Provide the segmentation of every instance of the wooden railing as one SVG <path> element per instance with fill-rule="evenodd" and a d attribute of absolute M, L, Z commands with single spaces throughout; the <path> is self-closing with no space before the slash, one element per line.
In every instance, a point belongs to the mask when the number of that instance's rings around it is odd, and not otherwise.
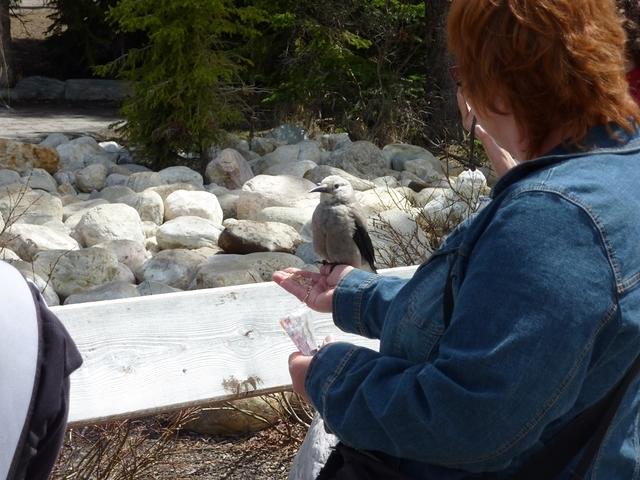
<path fill-rule="evenodd" d="M 253 284 L 56 307 L 52 309 L 64 323 L 79 348 L 84 359 L 84 365 L 71 376 L 71 397 L 69 421 L 72 425 L 95 423 L 113 419 L 140 416 L 218 401 L 282 391 L 290 387 L 286 358 L 296 349 L 279 325 L 278 320 L 301 306 L 300 302 L 273 282 Z M 377 342 L 341 332 L 333 325 L 330 314 L 314 314 L 313 327 L 319 340 L 330 334 L 339 339 L 376 349 Z M 414 273 L 415 266 L 384 270 L 381 274 L 408 278 Z"/>

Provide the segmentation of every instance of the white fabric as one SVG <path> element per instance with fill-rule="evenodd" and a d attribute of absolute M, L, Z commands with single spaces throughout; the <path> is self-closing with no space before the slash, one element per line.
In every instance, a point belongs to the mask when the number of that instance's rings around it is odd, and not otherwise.
<path fill-rule="evenodd" d="M 326 432 L 323 421 L 318 414 L 316 414 L 305 437 L 304 441 L 294 459 L 289 473 L 288 480 L 313 480 L 316 478 L 331 452 L 331 448 L 337 444 L 337 437 Z"/>
<path fill-rule="evenodd" d="M 38 329 L 36 307 L 30 290 L 25 280 L 18 271 L 6 263 L 0 261 L 0 479 L 6 478 L 14 456 L 15 450 L 24 426 L 33 392 L 38 356 Z"/>

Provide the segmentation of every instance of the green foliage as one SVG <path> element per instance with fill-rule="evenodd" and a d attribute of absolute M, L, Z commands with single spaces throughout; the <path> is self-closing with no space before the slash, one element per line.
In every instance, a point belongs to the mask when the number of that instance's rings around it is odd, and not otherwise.
<path fill-rule="evenodd" d="M 119 77 L 134 82 L 135 88 L 133 97 L 124 104 L 122 111 L 127 121 L 124 130 L 132 141 L 142 146 L 154 158 L 155 166 L 160 166 L 180 152 L 204 153 L 219 138 L 222 129 L 242 119 L 238 95 L 239 74 L 247 62 L 234 48 L 238 41 L 255 35 L 253 24 L 262 19 L 259 10 L 250 6 L 236 8 L 231 0 L 122 0 L 110 11 L 109 16 L 122 32 L 143 32 L 149 39 L 144 48 L 133 49 L 120 61 L 100 70 L 100 72 L 115 71 Z"/>

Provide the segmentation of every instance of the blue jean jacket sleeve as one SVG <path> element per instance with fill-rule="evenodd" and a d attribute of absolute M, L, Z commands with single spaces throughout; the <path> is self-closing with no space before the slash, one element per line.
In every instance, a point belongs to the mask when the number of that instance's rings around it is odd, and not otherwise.
<path fill-rule="evenodd" d="M 464 278 L 456 285 L 454 315 L 433 356 L 419 363 L 386 353 L 384 328 L 402 327 L 401 319 L 386 319 L 381 333 L 381 353 L 344 343 L 331 344 L 321 349 L 312 362 L 306 378 L 306 391 L 328 426 L 342 441 L 356 448 L 378 451 L 398 457 L 474 472 L 503 469 L 538 441 L 544 429 L 574 406 L 590 361 L 595 363 L 594 348 L 598 333 L 616 320 L 614 278 L 604 245 L 589 213 L 566 198 L 551 192 L 530 192 L 517 195 L 499 209 L 470 254 Z M 374 333 L 373 326 L 350 317 L 363 306 L 365 311 L 379 302 L 382 309 L 391 301 L 383 289 L 370 286 L 361 290 L 353 287 L 358 283 L 355 275 L 338 288 L 335 317 L 352 331 Z"/>
<path fill-rule="evenodd" d="M 340 283 L 334 294 L 333 301 L 333 311 L 334 323 L 343 331 L 360 335 L 369 338 L 379 338 L 387 311 L 397 292 L 406 284 L 407 280 L 393 277 L 383 277 L 360 270 L 355 269 L 346 276 Z"/>

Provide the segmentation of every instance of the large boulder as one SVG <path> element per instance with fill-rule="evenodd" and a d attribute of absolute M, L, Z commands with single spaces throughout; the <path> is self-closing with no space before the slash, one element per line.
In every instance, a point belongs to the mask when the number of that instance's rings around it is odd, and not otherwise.
<path fill-rule="evenodd" d="M 55 149 L 57 146 L 70 141 L 70 139 L 67 135 L 60 133 L 54 133 L 48 135 L 44 140 L 39 143 L 39 145 L 44 146 L 50 147 Z"/>
<path fill-rule="evenodd" d="M 35 256 L 33 264 L 36 273 L 51 283 L 56 291 L 62 298 L 113 281 L 119 274 L 118 260 L 115 254 L 104 249 L 98 248 L 86 248 L 79 250 L 70 251 L 64 250 L 54 250 L 42 251 Z"/>
<path fill-rule="evenodd" d="M 161 226 L 164 220 L 165 205 L 162 199 L 158 193 L 152 190 L 146 190 L 139 193 L 133 193 L 122 197 L 119 201 L 136 209 L 138 212 L 142 221 L 149 221 Z"/>
<path fill-rule="evenodd" d="M 27 279 L 33 282 L 42 295 L 45 301 L 48 306 L 56 306 L 60 304 L 60 298 L 49 281 L 45 281 L 41 276 L 34 271 L 34 268 L 32 263 L 17 259 L 2 258 L 16 268 Z"/>
<path fill-rule="evenodd" d="M 283 207 L 267 207 L 258 213 L 256 220 L 260 222 L 277 222 L 289 225 L 299 232 L 300 232 L 305 224 L 311 220 L 315 207 L 311 206 L 307 208 Z"/>
<path fill-rule="evenodd" d="M 128 240 L 112 240 L 97 244 L 93 248 L 102 248 L 115 254 L 119 263 L 126 265 L 138 278 L 142 278 L 142 269 L 146 261 L 151 258 L 151 254 L 147 251 L 143 242 Z"/>
<path fill-rule="evenodd" d="M 296 230 L 290 226 L 285 224 L 273 222 L 259 222 L 247 220 L 240 220 L 229 223 L 218 239 L 218 244 L 225 252 L 243 254 L 258 252 L 279 252 L 294 253 L 297 247 L 302 241 L 302 239 Z"/>
<path fill-rule="evenodd" d="M 0 169 L 0 187 L 22 183 L 21 177 L 19 173 L 14 170 L 6 169 Z"/>
<path fill-rule="evenodd" d="M 37 253 L 44 250 L 78 250 L 80 246 L 77 241 L 68 235 L 55 229 L 46 226 L 16 223 L 10 226 L 0 237 L 0 242 L 5 246 L 9 248 L 19 255 L 22 260 L 28 261 L 32 261 Z"/>
<path fill-rule="evenodd" d="M 237 151 L 230 148 L 222 150 L 207 166 L 205 174 L 207 181 L 231 189 L 241 188 L 244 183 L 254 177 L 252 170 L 245 158 Z"/>
<path fill-rule="evenodd" d="M 182 216 L 197 216 L 211 221 L 216 224 L 221 225 L 223 218 L 223 211 L 215 195 L 206 191 L 190 191 L 178 190 L 169 195 L 165 200 L 165 219 L 170 220 Z"/>
<path fill-rule="evenodd" d="M 6 223 L 25 223 L 42 225 L 53 220 L 62 220 L 63 216 L 63 207 L 61 199 L 41 190 L 35 191 L 23 185 L 14 185 L 0 188 L 0 212 Z"/>
<path fill-rule="evenodd" d="M 280 164 L 280 168 L 292 167 L 300 162 L 312 162 L 317 165 L 321 160 L 321 156 L 319 147 L 315 142 L 309 141 L 304 141 L 299 143 L 291 145 L 283 145 L 279 147 L 274 151 L 266 155 L 254 163 L 254 172 L 261 174 L 267 174 L 268 169 L 273 169 Z"/>
<path fill-rule="evenodd" d="M 30 144 L 0 138 L 0 168 L 4 168 L 14 170 L 22 173 L 34 168 L 41 168 L 52 174 L 58 170 L 61 161 L 60 156 L 56 150 L 50 147 Z"/>
<path fill-rule="evenodd" d="M 159 252 L 146 262 L 143 267 L 143 280 L 147 281 L 160 283 L 183 290 L 188 289 L 193 279 L 198 268 L 206 259 L 203 255 L 186 249 L 174 249 Z"/>
<path fill-rule="evenodd" d="M 79 191 L 89 193 L 95 190 L 100 190 L 104 188 L 106 184 L 106 179 L 109 172 L 107 167 L 104 165 L 99 163 L 95 163 L 76 171 L 76 185 Z"/>
<path fill-rule="evenodd" d="M 190 183 L 201 188 L 203 187 L 203 178 L 201 174 L 185 166 L 171 166 L 159 171 L 160 177 L 164 180 L 165 184 L 184 183 Z"/>
<path fill-rule="evenodd" d="M 163 250 L 180 248 L 189 249 L 195 249 L 203 247 L 216 247 L 223 227 L 220 224 L 207 219 L 195 216 L 180 216 L 163 224 L 156 232 L 156 236 L 159 248 Z"/>
<path fill-rule="evenodd" d="M 73 171 L 83 168 L 88 164 L 87 160 L 93 155 L 106 153 L 92 137 L 85 136 L 77 138 L 66 143 L 62 143 L 55 148 L 60 158 L 60 168 L 63 170 Z"/>
<path fill-rule="evenodd" d="M 401 208 L 410 207 L 413 197 L 413 191 L 407 187 L 391 188 L 378 187 L 374 189 L 356 193 L 356 198 L 364 214 L 367 216 L 380 212 L 397 208 Z"/>
<path fill-rule="evenodd" d="M 85 213 L 75 227 L 74 232 L 74 238 L 78 238 L 82 245 L 89 247 L 102 242 L 113 240 L 131 240 L 139 242 L 144 242 L 145 238 L 140 217 L 137 211 L 128 205 L 122 204 L 105 204 L 93 208 Z"/>
<path fill-rule="evenodd" d="M 45 170 L 40 168 L 35 168 L 26 172 L 25 173 L 22 178 L 22 182 L 26 185 L 35 190 L 43 190 L 49 193 L 56 194 L 58 184 L 52 175 Z"/>
<path fill-rule="evenodd" d="M 137 173 L 133 173 L 128 177 L 126 186 L 127 186 L 136 192 L 141 192 L 149 188 L 167 184 L 163 178 L 159 173 L 155 172 L 139 172 Z"/>
<path fill-rule="evenodd" d="M 281 206 L 290 207 L 295 206 L 308 207 L 317 205 L 319 197 L 317 193 L 309 193 L 310 190 L 316 187 L 314 183 L 302 178 L 285 175 L 279 176 L 258 175 L 245 184 L 239 194 L 237 206 L 237 219 L 255 220 L 260 212 L 266 207 Z"/>
<path fill-rule="evenodd" d="M 207 191 L 215 195 L 222 209 L 224 219 L 233 218 L 237 218 L 237 206 L 240 194 L 240 190 L 228 190 L 227 188 L 213 184 L 205 186 Z"/>
<path fill-rule="evenodd" d="M 387 174 L 391 165 L 389 160 L 385 157 L 380 149 L 372 143 L 367 141 L 357 141 L 333 152 L 329 158 L 323 163 L 342 169 L 355 176 L 370 180 Z"/>

